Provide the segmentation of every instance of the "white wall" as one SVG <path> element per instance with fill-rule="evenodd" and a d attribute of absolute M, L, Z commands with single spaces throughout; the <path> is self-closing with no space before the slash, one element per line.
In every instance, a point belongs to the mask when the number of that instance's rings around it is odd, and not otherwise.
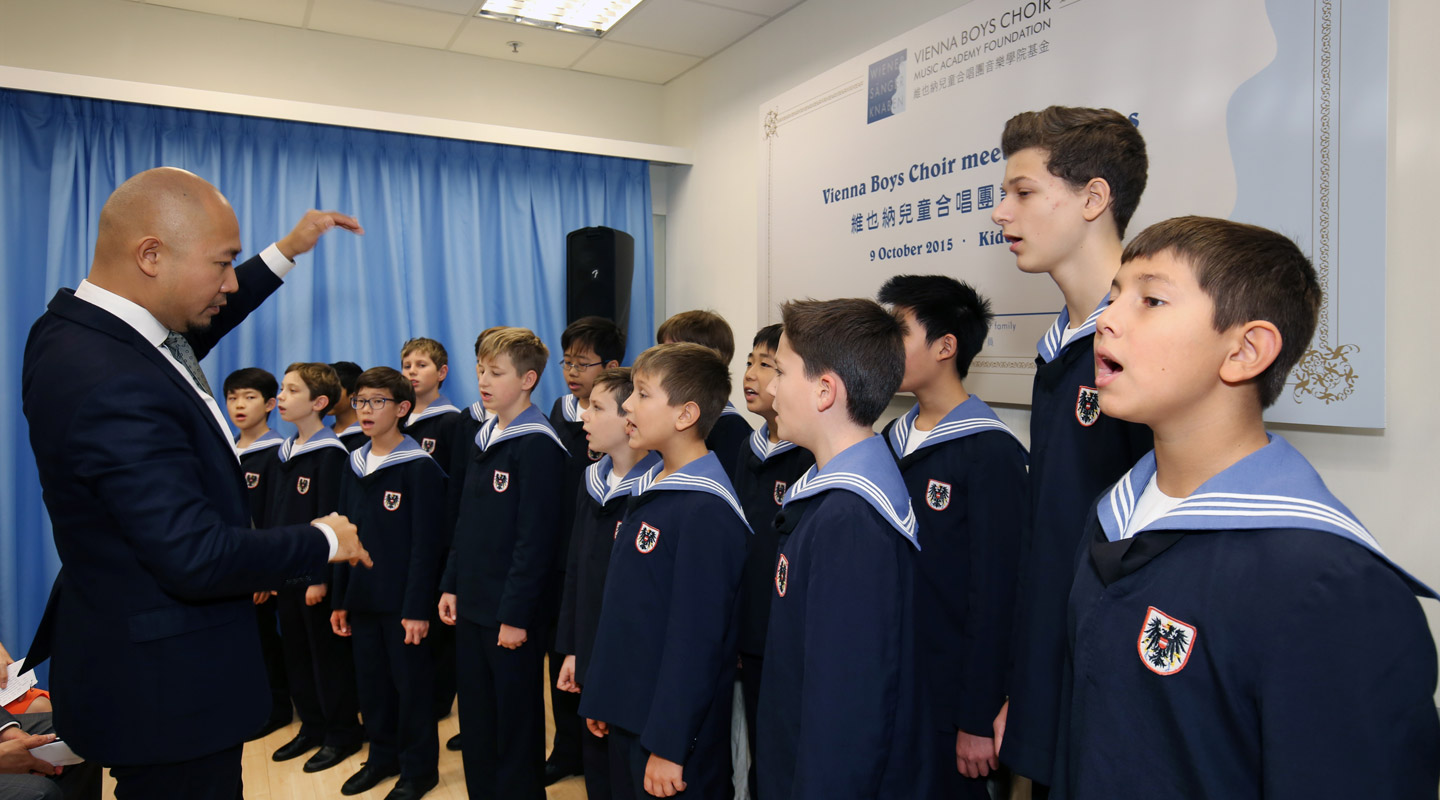
<path fill-rule="evenodd" d="M 1313 461 L 1333 490 L 1377 535 L 1387 552 L 1427 583 L 1440 588 L 1440 516 L 1426 506 L 1440 484 L 1440 375 L 1427 351 L 1440 340 L 1433 331 L 1433 305 L 1440 297 L 1440 275 L 1433 246 L 1434 187 L 1440 184 L 1440 162 L 1433 149 L 1440 136 L 1440 106 L 1434 102 L 1433 76 L 1440 72 L 1440 55 L 1426 32 L 1440 28 L 1440 5 L 1431 0 L 1391 0 L 1390 144 L 1387 243 L 1387 430 L 1365 431 L 1288 427 L 1279 431 Z M 931 0 L 889 4 L 881 15 L 865 0 L 809 0 L 755 34 L 665 87 L 665 143 L 691 149 L 694 167 L 670 169 L 669 265 L 666 302 L 668 310 L 711 307 L 730 320 L 740 339 L 757 328 L 757 177 L 759 169 L 759 105 L 854 55 L 953 9 L 956 3 Z M 1001 412 L 1018 431 L 1028 426 L 1028 413 L 1018 410 Z M 1425 601 L 1433 629 L 1440 634 L 1440 603 Z"/>
<path fill-rule="evenodd" d="M 0 65 L 266 97 L 639 142 L 659 142 L 662 88 L 651 84 L 211 15 L 121 0 L 0 0 Z"/>

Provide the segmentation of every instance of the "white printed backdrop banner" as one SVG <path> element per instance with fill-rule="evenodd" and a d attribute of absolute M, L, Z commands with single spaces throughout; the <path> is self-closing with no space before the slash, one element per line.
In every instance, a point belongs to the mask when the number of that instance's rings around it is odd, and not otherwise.
<path fill-rule="evenodd" d="M 1189 214 L 1223 217 L 1270 227 L 1295 238 L 1314 262 L 1326 295 L 1317 335 L 1267 420 L 1282 422 L 1370 428 L 1384 427 L 1384 264 L 1388 6 L 1383 0 L 977 0 L 850 60 L 760 107 L 760 318 L 777 321 L 779 303 L 791 298 L 873 296 L 887 276 L 906 273 L 944 273 L 968 281 L 992 300 L 997 320 L 968 380 L 971 389 L 992 402 L 1028 404 L 1037 342 L 1064 303 L 1049 277 L 1021 274 L 990 216 L 1000 197 L 1005 164 L 997 146 L 1003 124 L 1014 113 L 1056 105 L 1112 107 L 1128 116 L 1145 135 L 1150 162 L 1148 185 L 1126 236 L 1167 217 Z"/>

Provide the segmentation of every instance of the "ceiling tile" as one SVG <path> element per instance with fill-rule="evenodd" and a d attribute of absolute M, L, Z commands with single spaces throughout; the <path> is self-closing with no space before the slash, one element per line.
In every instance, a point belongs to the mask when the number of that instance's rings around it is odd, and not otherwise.
<path fill-rule="evenodd" d="M 802 0 L 694 0 L 698 3 L 753 13 L 772 18 L 799 4 Z"/>
<path fill-rule="evenodd" d="M 484 0 L 383 0 L 383 2 L 454 14 L 469 16 L 479 10 Z"/>
<path fill-rule="evenodd" d="M 599 42 L 597 38 L 542 29 L 536 27 L 485 19 L 475 18 L 468 21 L 451 47 L 455 51 L 498 59 L 559 68 L 567 68 Z M 513 53 L 508 44 L 511 40 L 522 42 L 519 53 Z"/>
<path fill-rule="evenodd" d="M 456 15 L 374 0 L 314 0 L 308 28 L 334 33 L 432 48 L 445 49 L 465 19 Z"/>
<path fill-rule="evenodd" d="M 237 18 L 298 27 L 303 25 L 307 3 L 302 0 L 150 0 L 150 4 Z"/>
<path fill-rule="evenodd" d="M 606 34 L 605 41 L 635 45 L 706 58 L 717 53 L 763 25 L 768 18 L 752 14 L 684 0 L 650 0 L 629 13 Z"/>
<path fill-rule="evenodd" d="M 608 37 L 574 63 L 573 69 L 604 75 L 659 84 L 667 82 L 700 62 L 702 58 L 660 51 L 612 41 Z"/>

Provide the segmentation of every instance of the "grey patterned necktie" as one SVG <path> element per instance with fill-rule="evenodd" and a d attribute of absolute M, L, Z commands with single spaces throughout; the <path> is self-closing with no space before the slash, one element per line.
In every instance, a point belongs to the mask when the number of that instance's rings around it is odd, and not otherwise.
<path fill-rule="evenodd" d="M 163 344 L 189 373 L 203 392 L 208 395 L 212 394 L 211 388 L 207 381 L 190 344 L 181 333 L 170 331 Z"/>

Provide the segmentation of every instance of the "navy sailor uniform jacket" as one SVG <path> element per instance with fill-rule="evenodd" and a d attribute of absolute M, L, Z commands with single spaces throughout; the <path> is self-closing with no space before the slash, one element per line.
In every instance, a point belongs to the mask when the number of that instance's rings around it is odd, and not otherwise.
<path fill-rule="evenodd" d="M 1440 725 L 1433 701 L 1437 672 L 1435 647 L 1416 596 L 1436 595 L 1388 559 L 1368 531 L 1332 496 L 1306 460 L 1280 437 L 1214 477 L 1138 533 L 1126 530 L 1137 498 L 1156 470 L 1150 454 L 1098 502 L 1089 519 L 1087 545 L 1081 548 L 1069 606 L 1069 659 L 1062 694 L 1064 712 L 1053 798 L 1130 797 L 1143 784 L 1147 796 L 1249 798 L 1430 798 L 1440 782 Z"/>
<path fill-rule="evenodd" d="M 730 482 L 734 484 L 737 462 L 746 448 L 753 430 L 745 417 L 732 403 L 728 401 L 706 439 L 706 447 L 715 453 Z"/>
<path fill-rule="evenodd" d="M 429 453 L 447 476 L 455 472 L 451 461 L 458 456 L 454 448 L 457 430 L 462 421 L 462 411 L 441 393 L 432 403 L 419 413 L 412 413 L 404 422 L 402 432 L 415 440 L 425 452 Z"/>
<path fill-rule="evenodd" d="M 752 434 L 733 471 L 735 490 L 754 535 L 750 540 L 742 580 L 739 643 L 739 652 L 756 657 L 763 656 L 773 590 L 772 577 L 781 537 L 774 523 L 788 488 L 814 464 L 814 457 L 809 451 L 785 440 L 770 442 L 767 422 Z"/>
<path fill-rule="evenodd" d="M 644 750 L 685 765 L 706 717 L 719 702 L 728 708 L 735 676 L 737 592 L 749 530 L 733 490 L 714 453 L 709 453 L 656 482 L 664 464 L 656 464 L 638 483 L 613 544 L 597 635 L 579 713 L 635 734 Z"/>
<path fill-rule="evenodd" d="M 590 451 L 580 415 L 582 411 L 577 397 L 567 393 L 556 400 L 549 415 L 548 419 L 568 452 L 564 473 L 564 483 L 561 491 L 564 504 L 560 517 L 565 523 L 557 550 L 556 568 L 560 571 L 566 571 L 572 533 L 570 523 L 575 517 L 580 488 L 584 482 L 587 469 L 599 460 L 599 455 Z"/>
<path fill-rule="evenodd" d="M 247 490 L 253 527 L 267 527 L 269 518 L 268 510 L 273 492 L 274 470 L 278 460 L 277 456 L 278 448 L 284 441 L 284 437 L 273 430 L 269 430 L 246 447 L 237 451 Z"/>
<path fill-rule="evenodd" d="M 351 454 L 332 430 L 323 427 L 307 441 L 300 444 L 295 437 L 286 438 L 276 452 L 276 462 L 272 469 L 273 479 L 266 526 L 302 524 L 340 510 L 339 498 Z M 307 583 L 328 582 L 330 576 L 328 570 L 301 579 Z"/>

